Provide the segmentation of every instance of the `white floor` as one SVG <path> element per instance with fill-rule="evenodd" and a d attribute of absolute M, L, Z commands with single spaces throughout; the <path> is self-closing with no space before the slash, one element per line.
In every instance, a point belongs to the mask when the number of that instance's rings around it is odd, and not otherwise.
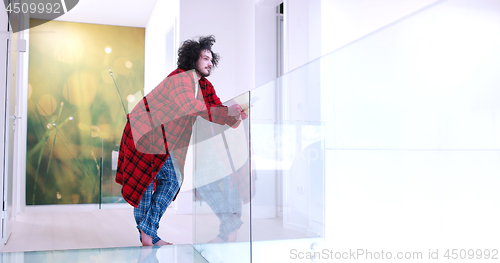
<path fill-rule="evenodd" d="M 133 216 L 133 208 L 125 209 L 111 209 L 80 212 L 68 212 L 28 213 L 18 214 L 14 223 L 12 233 L 2 252 L 15 252 L 96 248 L 124 247 L 137 246 L 141 245 Z M 168 210 L 160 222 L 160 227 L 158 234 L 164 239 L 177 244 L 190 244 L 192 240 L 192 230 L 191 215 L 175 215 Z"/>
<path fill-rule="evenodd" d="M 141 246 L 139 236 L 133 216 L 133 208 L 106 209 L 80 212 L 34 212 L 18 214 L 14 223 L 11 236 L 1 252 L 19 252 L 57 250 L 128 247 Z M 194 223 L 192 215 L 180 215 L 174 214 L 172 209 L 168 209 L 161 220 L 158 235 L 164 240 L 178 244 L 206 243 L 217 236 L 219 229 L 219 220 L 213 213 L 198 214 Z M 282 218 L 274 218 L 272 219 L 253 219 L 252 233 L 252 241 L 304 238 L 304 234 L 290 229 L 282 228 Z M 237 242 L 250 242 L 250 221 L 248 217 L 242 216 L 243 223 L 238 232 Z"/>

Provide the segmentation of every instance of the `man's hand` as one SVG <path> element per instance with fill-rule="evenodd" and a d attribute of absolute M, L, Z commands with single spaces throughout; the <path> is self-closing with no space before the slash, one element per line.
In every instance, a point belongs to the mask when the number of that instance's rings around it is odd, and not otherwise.
<path fill-rule="evenodd" d="M 228 108 L 228 115 L 232 116 L 239 120 L 243 120 L 247 118 L 248 116 L 244 111 L 240 105 L 239 104 L 235 104 L 229 107 Z"/>
<path fill-rule="evenodd" d="M 248 116 L 248 115 L 245 110 L 242 110 L 240 114 L 243 121 L 244 120 L 249 117 Z"/>
<path fill-rule="evenodd" d="M 234 104 L 236 105 L 233 105 L 229 107 L 228 108 L 228 115 L 234 117 L 236 117 L 240 115 L 240 111 L 241 107 L 240 108 L 238 104 Z"/>

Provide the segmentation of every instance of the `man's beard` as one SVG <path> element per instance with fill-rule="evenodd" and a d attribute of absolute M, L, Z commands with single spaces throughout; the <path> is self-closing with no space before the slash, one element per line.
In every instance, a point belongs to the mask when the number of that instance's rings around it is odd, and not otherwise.
<path fill-rule="evenodd" d="M 210 76 L 211 70 L 208 70 L 208 74 L 206 74 L 202 72 L 197 69 L 196 70 L 196 71 L 199 75 L 203 77 L 207 77 Z"/>

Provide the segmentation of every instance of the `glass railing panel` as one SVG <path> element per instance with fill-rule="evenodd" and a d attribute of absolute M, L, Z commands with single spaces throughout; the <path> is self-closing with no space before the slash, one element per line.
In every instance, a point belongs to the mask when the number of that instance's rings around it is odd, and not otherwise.
<path fill-rule="evenodd" d="M 206 120 L 198 116 L 193 127 L 193 134 L 191 140 L 191 149 L 194 155 L 193 184 L 194 193 L 193 210 L 193 241 L 195 249 L 210 262 L 250 262 L 250 229 L 251 219 L 250 202 L 252 194 L 250 172 L 249 137 L 250 139 L 249 128 L 250 124 L 248 118 L 233 124 L 220 125 Z M 238 103 L 248 115 L 249 100 L 249 93 L 247 92 L 223 104 L 230 107 Z"/>
<path fill-rule="evenodd" d="M 119 149 L 119 144 L 117 144 L 115 140 L 107 138 L 102 140 L 102 159 L 100 173 L 100 181 L 101 185 L 100 192 L 100 208 L 113 207 L 114 204 L 126 204 L 126 202 L 123 198 L 121 194 L 121 186 L 115 182 L 118 159 Z"/>
<path fill-rule="evenodd" d="M 258 262 L 283 262 L 290 259 L 290 249 L 303 248 L 307 250 L 317 249 L 322 245 L 324 236 L 324 131 L 321 112 L 319 60 L 295 70 L 277 79 L 251 91 L 251 111 L 252 179 L 255 195 L 252 201 L 252 258 Z"/>
<path fill-rule="evenodd" d="M 451 247 L 466 248 L 462 253 L 473 247 L 497 247 L 500 241 L 495 238 L 500 232 L 497 222 L 500 218 L 500 193 L 491 185 L 499 185 L 500 153 L 498 126 L 500 113 L 498 105 L 500 78 L 500 53 L 496 47 L 500 45 L 499 20 L 500 6 L 498 2 L 480 1 L 456 1 L 450 0 L 437 3 L 410 15 L 328 55 L 321 58 L 321 72 L 322 86 L 322 98 L 324 111 L 326 150 L 325 207 L 327 249 L 342 252 L 361 247 L 362 259 L 370 259 L 366 252 L 372 252 L 372 257 L 381 255 L 380 251 L 390 252 L 393 259 L 408 252 L 411 259 L 437 257 L 441 260 L 446 252 L 452 253 Z"/>

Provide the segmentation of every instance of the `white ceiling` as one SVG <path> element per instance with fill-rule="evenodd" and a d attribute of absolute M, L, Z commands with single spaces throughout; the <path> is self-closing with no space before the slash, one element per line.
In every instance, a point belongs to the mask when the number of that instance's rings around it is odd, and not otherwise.
<path fill-rule="evenodd" d="M 74 8 L 55 20 L 57 21 L 76 22 L 97 24 L 136 27 L 141 27 L 145 28 L 155 5 L 157 0 L 80 0 Z M 45 19 L 42 17 L 33 15 L 30 17 L 34 18 Z"/>

